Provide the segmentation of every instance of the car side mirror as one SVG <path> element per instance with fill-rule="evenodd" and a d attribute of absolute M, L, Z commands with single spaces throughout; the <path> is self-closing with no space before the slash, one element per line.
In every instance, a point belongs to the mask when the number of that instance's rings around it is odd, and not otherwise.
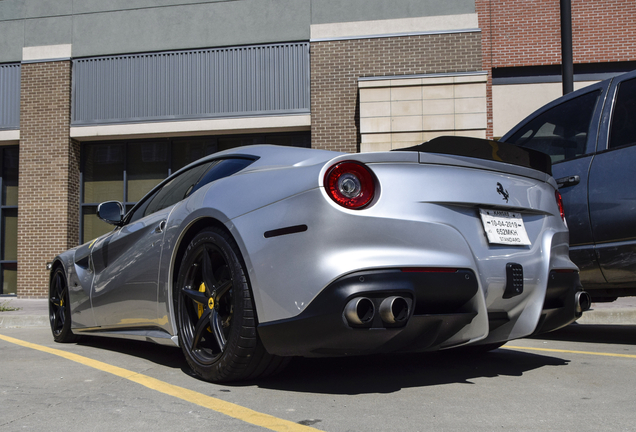
<path fill-rule="evenodd" d="M 122 223 L 124 214 L 123 210 L 123 206 L 120 202 L 116 201 L 107 201 L 109 202 L 104 202 L 98 205 L 97 210 L 97 216 L 102 220 L 110 224 L 120 226 Z"/>

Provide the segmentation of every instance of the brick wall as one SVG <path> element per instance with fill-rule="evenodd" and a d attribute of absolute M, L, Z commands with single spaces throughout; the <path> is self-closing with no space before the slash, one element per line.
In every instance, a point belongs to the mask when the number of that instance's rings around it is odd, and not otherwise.
<path fill-rule="evenodd" d="M 484 48 L 484 58 L 490 61 L 493 67 L 503 67 L 561 64 L 560 29 L 560 0 L 508 0 L 504 2 L 489 0 L 476 0 L 476 9 L 479 15 L 479 23 L 482 30 L 482 41 Z M 572 0 L 572 21 L 573 55 L 574 63 L 614 62 L 636 60 L 636 2 L 632 0 L 606 0 L 602 1 Z"/>
<path fill-rule="evenodd" d="M 315 42 L 311 43 L 311 77 L 312 147 L 347 152 L 358 152 L 360 143 L 360 131 L 358 89 L 358 77 L 405 75 L 476 71 L 482 70 L 481 51 L 481 38 L 479 33 L 458 33 L 451 34 L 427 35 Z"/>
<path fill-rule="evenodd" d="M 57 254 L 77 244 L 79 219 L 79 144 L 69 139 L 70 125 L 71 65 L 70 61 L 23 64 L 21 74 L 20 146 L 18 209 L 18 278 L 17 295 L 23 298 L 42 298 L 48 296 L 48 272 L 45 267 Z"/>

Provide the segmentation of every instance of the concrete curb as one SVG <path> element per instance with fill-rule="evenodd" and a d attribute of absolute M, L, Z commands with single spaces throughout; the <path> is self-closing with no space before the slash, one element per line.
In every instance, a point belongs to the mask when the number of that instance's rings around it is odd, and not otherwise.
<path fill-rule="evenodd" d="M 37 315 L 26 315 L 4 316 L 4 312 L 0 312 L 0 328 L 32 327 L 45 327 L 49 326 L 49 321 L 47 316 Z"/>
<path fill-rule="evenodd" d="M 624 325 L 636 325 L 636 309 L 618 308 L 613 309 L 593 310 L 585 312 L 581 318 L 576 321 L 580 324 L 599 325 L 615 324 Z"/>

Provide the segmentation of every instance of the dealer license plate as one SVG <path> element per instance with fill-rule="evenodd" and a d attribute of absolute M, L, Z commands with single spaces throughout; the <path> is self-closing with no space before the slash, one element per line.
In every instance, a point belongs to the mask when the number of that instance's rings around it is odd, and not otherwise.
<path fill-rule="evenodd" d="M 528 237 L 522 217 L 520 213 L 516 212 L 496 210 L 490 210 L 480 209 L 481 218 L 489 243 L 495 244 L 516 245 L 530 245 L 531 243 Z"/>

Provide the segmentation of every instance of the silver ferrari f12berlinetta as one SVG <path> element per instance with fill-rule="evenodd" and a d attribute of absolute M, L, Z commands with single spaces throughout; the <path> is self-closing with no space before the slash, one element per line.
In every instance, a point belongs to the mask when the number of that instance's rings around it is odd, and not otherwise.
<path fill-rule="evenodd" d="M 203 379 L 216 382 L 262 377 L 280 371 L 292 356 L 333 356 L 430 351 L 461 347 L 491 350 L 510 340 L 559 328 L 574 321 L 589 305 L 589 297 L 579 283 L 578 269 L 568 258 L 568 231 L 559 194 L 547 155 L 507 144 L 471 138 L 442 137 L 414 147 L 388 152 L 348 154 L 313 149 L 267 146 L 241 147 L 213 154 L 188 165 L 155 187 L 125 215 L 122 203 L 111 201 L 100 204 L 97 216 L 115 226 L 111 232 L 57 256 L 52 263 L 50 281 L 50 323 L 55 341 L 68 342 L 87 335 L 130 338 L 180 346 L 192 370 Z"/>

